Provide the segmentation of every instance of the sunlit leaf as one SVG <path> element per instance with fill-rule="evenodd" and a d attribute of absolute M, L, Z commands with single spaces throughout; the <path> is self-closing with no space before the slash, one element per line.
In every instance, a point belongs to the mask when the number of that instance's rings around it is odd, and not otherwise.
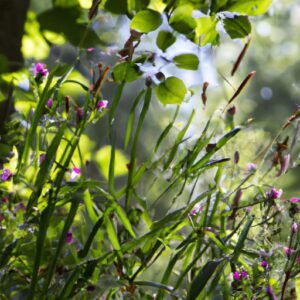
<path fill-rule="evenodd" d="M 144 10 L 137 13 L 132 20 L 130 26 L 133 29 L 141 32 L 146 33 L 156 30 L 161 24 L 162 23 L 162 19 L 161 14 L 157 12 L 152 10 Z"/>
<path fill-rule="evenodd" d="M 160 31 L 157 37 L 156 43 L 159 48 L 163 51 L 164 51 L 172 45 L 173 45 L 176 40 L 175 36 L 170 32 L 168 31 L 163 30 L 161 31 Z"/>
<path fill-rule="evenodd" d="M 140 78 L 142 74 L 142 73 L 137 65 L 132 63 L 129 63 L 125 61 L 119 64 L 118 64 L 114 67 L 112 75 L 115 81 L 119 83 L 126 82 L 131 82 L 136 80 Z"/>
<path fill-rule="evenodd" d="M 173 61 L 177 64 L 175 65 L 179 68 L 190 70 L 196 70 L 198 69 L 199 61 L 198 57 L 194 54 L 180 54 L 182 55 L 175 56 L 173 59 Z"/>
<path fill-rule="evenodd" d="M 196 33 L 195 40 L 196 43 L 199 43 L 199 40 L 202 46 L 207 45 L 205 44 L 218 45 L 219 43 L 219 34 L 216 28 L 218 21 L 214 16 L 210 17 L 203 17 L 196 19 L 197 26 L 195 30 Z"/>
<path fill-rule="evenodd" d="M 226 31 L 232 39 L 245 37 L 251 33 L 251 24 L 247 16 L 235 16 L 232 18 L 225 18 L 223 21 L 224 27 Z"/>
<path fill-rule="evenodd" d="M 173 12 L 169 21 L 170 25 L 177 31 L 184 34 L 188 34 L 191 33 L 196 26 L 196 22 L 192 16 L 193 8 L 193 6 L 189 4 L 185 5 L 182 5 L 177 7 Z"/>
<path fill-rule="evenodd" d="M 187 90 L 182 80 L 176 77 L 172 77 L 174 76 L 168 78 L 157 86 L 156 89 L 156 95 L 159 101 L 164 104 L 181 104 L 184 99 L 187 92 Z"/>
<path fill-rule="evenodd" d="M 233 5 L 228 8 L 228 11 L 237 12 L 241 14 L 245 14 L 251 16 L 253 16 L 263 14 L 267 11 L 272 2 L 272 0 L 245 0 L 241 1 L 236 1 Z"/>

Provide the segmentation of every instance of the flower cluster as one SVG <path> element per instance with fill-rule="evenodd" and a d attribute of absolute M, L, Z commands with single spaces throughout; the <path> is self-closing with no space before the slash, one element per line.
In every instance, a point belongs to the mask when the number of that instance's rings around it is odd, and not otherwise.
<path fill-rule="evenodd" d="M 266 194 L 267 198 L 275 200 L 273 199 L 279 199 L 281 197 L 282 193 L 283 193 L 281 189 L 277 190 L 274 186 L 269 193 L 268 191 Z"/>
<path fill-rule="evenodd" d="M 238 271 L 234 271 L 236 272 L 233 272 L 233 276 L 234 280 L 238 281 L 242 278 L 246 278 L 248 275 L 249 274 L 245 271 L 241 271 L 240 274 Z"/>
<path fill-rule="evenodd" d="M 40 63 L 38 63 L 32 66 L 32 73 L 34 77 L 37 84 L 39 84 L 43 82 L 43 81 L 47 76 L 49 72 L 44 66 L 44 64 Z"/>

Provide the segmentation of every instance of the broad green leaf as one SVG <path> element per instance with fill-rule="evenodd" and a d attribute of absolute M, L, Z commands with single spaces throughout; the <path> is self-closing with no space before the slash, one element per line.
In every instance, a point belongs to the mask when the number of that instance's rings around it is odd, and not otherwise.
<path fill-rule="evenodd" d="M 216 28 L 218 21 L 214 16 L 210 17 L 203 17 L 196 19 L 196 22 L 197 26 L 195 30 L 195 43 L 199 43 L 200 41 L 200 45 L 203 46 L 210 43 L 210 44 L 214 46 L 219 44 L 219 34 Z"/>
<path fill-rule="evenodd" d="M 125 61 L 121 63 L 116 65 L 113 70 L 113 73 L 112 73 L 114 80 L 118 83 L 127 82 L 131 82 L 136 80 L 141 77 L 142 73 L 137 65 L 132 63 L 129 63 Z"/>
<path fill-rule="evenodd" d="M 170 32 L 168 31 L 163 30 L 161 31 L 160 31 L 157 37 L 156 42 L 157 46 L 164 52 L 166 51 L 166 49 L 170 47 L 176 40 L 175 36 Z"/>
<path fill-rule="evenodd" d="M 247 15 L 252 16 L 263 14 L 267 11 L 272 2 L 272 0 L 244 0 L 242 1 L 238 1 L 228 8 L 228 11 L 234 12 L 238 12 L 238 13 Z"/>
<path fill-rule="evenodd" d="M 224 27 L 226 31 L 232 39 L 238 38 L 242 38 L 248 36 L 251 32 L 251 24 L 247 16 L 236 16 L 232 18 L 227 18 L 223 20 Z"/>
<path fill-rule="evenodd" d="M 195 28 L 197 24 L 196 23 L 196 22 L 192 16 L 193 8 L 193 6 L 189 4 L 185 4 L 187 5 L 182 5 L 177 7 L 173 12 L 169 21 L 170 25 L 177 31 L 184 34 L 188 34 L 192 32 Z"/>
<path fill-rule="evenodd" d="M 187 300 L 192 300 L 196 299 L 203 289 L 221 262 L 222 261 L 210 261 L 206 263 L 206 264 L 201 270 L 195 278 L 192 283 L 187 296 Z"/>
<path fill-rule="evenodd" d="M 101 149 L 97 151 L 95 159 L 103 175 L 106 179 L 108 179 L 109 173 L 109 168 L 111 156 L 111 147 L 112 146 L 108 145 L 101 148 Z M 125 175 L 128 171 L 126 165 L 129 161 L 125 155 L 122 151 L 117 149 L 115 152 L 115 156 L 114 173 L 115 176 L 120 176 Z"/>
<path fill-rule="evenodd" d="M 198 57 L 194 54 L 183 54 L 175 57 L 173 59 L 176 64 L 177 67 L 179 68 L 191 70 L 196 70 L 198 69 L 199 61 Z"/>
<path fill-rule="evenodd" d="M 156 87 L 156 95 L 159 101 L 164 104 L 181 104 L 183 101 L 187 92 L 187 90 L 182 80 L 178 78 L 171 76 L 161 83 Z"/>
<path fill-rule="evenodd" d="M 131 23 L 130 27 L 135 30 L 139 31 L 143 33 L 147 33 L 156 30 L 162 23 L 162 19 L 161 14 L 155 11 L 151 10 L 144 10 L 137 13 L 132 20 Z"/>

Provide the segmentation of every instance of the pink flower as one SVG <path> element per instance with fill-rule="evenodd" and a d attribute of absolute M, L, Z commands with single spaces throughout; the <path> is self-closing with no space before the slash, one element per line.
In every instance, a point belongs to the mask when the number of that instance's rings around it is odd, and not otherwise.
<path fill-rule="evenodd" d="M 277 189 L 273 187 L 270 192 L 267 192 L 266 194 L 268 198 L 273 199 L 279 199 L 281 197 L 282 193 L 283 193 L 281 189 L 277 190 Z"/>
<path fill-rule="evenodd" d="M 300 202 L 300 198 L 295 197 L 291 197 L 293 198 L 290 198 L 290 202 L 295 203 L 296 203 Z"/>
<path fill-rule="evenodd" d="M 69 245 L 70 244 L 73 242 L 73 236 L 71 231 L 70 230 L 67 234 L 66 241 Z"/>
<path fill-rule="evenodd" d="M 285 246 L 284 248 L 283 248 L 286 255 L 290 255 L 293 251 L 294 253 L 294 250 L 290 248 Z"/>
<path fill-rule="evenodd" d="M 40 63 L 38 63 L 35 65 L 35 69 L 36 73 L 40 73 L 43 72 L 44 68 L 44 64 Z"/>
<path fill-rule="evenodd" d="M 241 276 L 239 272 L 235 271 L 233 274 L 234 281 L 235 280 L 240 280 Z"/>
<path fill-rule="evenodd" d="M 264 260 L 262 261 L 261 262 L 261 266 L 266 269 L 267 267 L 268 269 L 268 263 Z"/>
<path fill-rule="evenodd" d="M 243 278 L 244 276 L 244 278 L 248 276 L 248 273 L 246 271 L 242 271 L 241 274 Z"/>
<path fill-rule="evenodd" d="M 277 298 L 271 286 L 269 284 L 266 289 L 267 294 L 269 294 L 272 298 L 273 300 L 277 300 Z"/>
<path fill-rule="evenodd" d="M 94 50 L 94 48 L 88 48 L 87 51 L 89 53 L 93 52 Z"/>
<path fill-rule="evenodd" d="M 98 110 L 101 110 L 107 108 L 108 104 L 108 100 L 102 100 L 98 102 L 96 107 L 97 107 Z"/>
<path fill-rule="evenodd" d="M 197 203 L 193 208 L 190 213 L 190 215 L 195 216 L 201 211 L 202 207 L 200 203 Z"/>
<path fill-rule="evenodd" d="M 46 155 L 43 153 L 41 155 L 40 153 L 39 160 L 39 166 L 41 166 L 41 164 L 42 164 L 44 160 Z"/>
<path fill-rule="evenodd" d="M 70 180 L 73 181 L 81 174 L 81 172 L 79 168 L 74 167 L 72 170 L 70 177 Z"/>
<path fill-rule="evenodd" d="M 291 226 L 291 229 L 292 233 L 296 233 L 298 228 L 298 226 L 296 222 L 293 222 Z"/>
<path fill-rule="evenodd" d="M 51 97 L 47 102 L 47 106 L 50 110 L 52 108 L 53 104 L 53 100 Z"/>
<path fill-rule="evenodd" d="M 44 64 L 42 63 L 38 63 L 36 64 L 32 64 L 32 68 L 30 69 L 32 74 L 35 78 L 36 83 L 38 84 L 42 83 L 44 79 L 48 74 L 49 73 L 47 69 L 44 68 Z"/>
<path fill-rule="evenodd" d="M 7 168 L 5 168 L 2 173 L 2 177 L 1 175 L 2 181 L 6 181 L 10 179 L 11 175 L 12 175 L 10 170 Z"/>
<path fill-rule="evenodd" d="M 257 167 L 257 165 L 253 163 L 248 163 L 246 169 L 247 172 L 250 173 L 254 173 L 256 171 Z"/>
<path fill-rule="evenodd" d="M 280 170 L 277 172 L 276 176 L 278 177 L 283 174 L 286 173 L 287 169 L 288 170 L 290 159 L 290 154 L 288 154 L 283 157 L 283 161 L 282 161 Z"/>

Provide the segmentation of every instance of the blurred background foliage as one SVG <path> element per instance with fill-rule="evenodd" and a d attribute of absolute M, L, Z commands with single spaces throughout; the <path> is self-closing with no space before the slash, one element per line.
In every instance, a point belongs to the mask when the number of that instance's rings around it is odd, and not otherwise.
<path fill-rule="evenodd" d="M 199 135 L 210 116 L 227 102 L 244 78 L 254 69 L 258 72 L 247 89 L 237 101 L 236 124 L 243 123 L 253 117 L 252 125 L 227 145 L 221 157 L 232 157 L 235 150 L 240 152 L 240 168 L 246 168 L 248 163 L 253 162 L 259 153 L 274 137 L 287 118 L 296 111 L 299 100 L 300 87 L 298 77 L 299 41 L 297 33 L 300 26 L 300 1 L 282 0 L 274 0 L 268 14 L 262 17 L 251 17 L 252 24 L 251 45 L 234 78 L 230 74 L 233 66 L 246 41 L 229 39 L 222 28 L 218 28 L 221 41 L 220 47 L 203 46 L 200 50 L 189 40 L 179 36 L 166 52 L 159 50 L 155 44 L 159 30 L 144 36 L 136 52 L 149 51 L 160 53 L 162 57 L 156 57 L 156 67 L 150 61 L 143 71 L 149 76 L 161 71 L 167 76 L 171 74 L 180 77 L 191 91 L 190 96 L 184 101 L 178 121 L 172 130 L 170 146 L 174 140 L 175 135 L 183 129 L 193 109 L 197 112 L 194 122 L 187 134 L 188 138 L 184 151 L 193 145 L 194 137 Z M 125 1 L 119 1 L 119 6 L 111 5 L 112 1 L 103 1 L 102 5 L 113 13 L 104 12 L 100 10 L 91 30 L 87 31 L 83 44 L 82 40 L 88 20 L 88 10 L 93 2 L 89 0 L 31 0 L 26 19 L 21 51 L 26 67 L 15 71 L 9 67 L 15 63 L 21 65 L 21 61 L 16 62 L 8 61 L 6 56 L 0 55 L 0 68 L 1 84 L 13 82 L 17 87 L 14 94 L 17 113 L 28 119 L 35 103 L 29 89 L 28 73 L 33 62 L 44 61 L 49 69 L 58 61 L 67 65 L 75 62 L 78 52 L 78 44 L 82 49 L 81 64 L 77 66 L 59 92 L 60 102 L 67 94 L 77 106 L 85 101 L 83 87 L 73 82 L 77 81 L 88 87 L 92 68 L 96 68 L 100 63 L 103 67 L 114 66 L 119 59 L 118 52 L 129 38 L 129 17 L 113 15 L 127 9 Z M 91 125 L 80 142 L 81 153 L 75 153 L 74 164 L 79 165 L 81 154 L 88 165 L 88 172 L 91 177 L 107 179 L 110 156 L 110 148 L 107 133 L 107 121 Z M 158 101 L 153 101 L 146 119 L 138 146 L 138 158 L 141 162 L 148 157 L 161 131 L 166 127 L 175 111 L 173 107 L 163 105 Z M 130 151 L 124 149 L 125 135 L 130 107 L 144 82 L 144 78 L 131 83 L 127 83 L 115 119 L 117 123 L 118 135 L 116 158 L 116 176 L 127 174 L 126 164 L 129 160 Z M 151 203 L 151 199 L 155 199 L 167 184 L 168 174 L 155 170 L 155 174 L 150 174 L 139 188 L 148 193 L 149 206 L 156 209 L 156 218 L 162 217 L 169 208 L 173 194 L 158 203 Z M 298 156 L 293 156 L 294 168 L 286 175 L 281 177 L 273 184 L 284 190 L 284 198 L 299 196 L 300 190 L 298 183 Z M 179 60 L 175 66 L 167 60 L 188 50 L 199 53 L 200 62 L 197 69 L 181 70 Z M 103 98 L 111 101 L 116 91 L 117 84 L 109 81 L 102 88 Z M 202 86 L 205 81 L 209 82 L 207 94 L 208 98 L 205 109 L 201 99 Z M 139 5 L 153 5 L 158 10 L 163 9 L 164 5 L 163 1 L 141 1 Z M 208 185 L 212 180 L 213 173 L 208 172 L 199 181 L 199 187 Z M 151 272 L 160 274 L 162 265 L 167 260 L 162 256 L 156 270 Z M 288 133 L 291 141 L 294 133 L 292 127 Z M 63 143 L 59 150 L 59 156 L 64 150 Z M 274 171 L 269 175 L 274 181 Z M 0 93 L 0 101 L 6 98 Z M 214 124 L 219 125 L 218 120 L 213 119 Z M 119 187 L 124 180 L 120 177 Z M 166 29 L 164 23 L 160 29 Z M 138 113 L 142 112 L 139 106 Z"/>
<path fill-rule="evenodd" d="M 196 121 L 189 133 L 191 137 L 202 128 L 210 115 L 228 99 L 251 70 L 257 70 L 256 75 L 250 86 L 237 103 L 237 123 L 245 122 L 249 117 L 254 119 L 253 126 L 227 147 L 229 154 L 234 150 L 239 150 L 242 165 L 252 162 L 264 146 L 275 136 L 281 125 L 297 108 L 300 89 L 297 76 L 299 45 L 298 32 L 300 25 L 300 2 L 289 0 L 274 0 L 267 16 L 251 17 L 253 24 L 250 47 L 235 76 L 230 75 L 232 67 L 244 45 L 245 41 L 229 39 L 222 28 L 217 28 L 220 33 L 221 45 L 215 48 L 208 44 L 196 51 L 195 45 L 181 36 L 167 50 L 163 59 L 157 59 L 155 68 L 150 63 L 144 71 L 151 75 L 158 71 L 163 71 L 165 75 L 174 74 L 182 79 L 192 92 L 192 96 L 183 103 L 182 124 L 178 123 L 178 131 L 183 125 L 194 107 L 197 114 Z M 92 0 L 31 0 L 26 20 L 21 50 L 27 68 L 13 73 L 7 73 L 9 64 L 4 55 L 0 56 L 0 68 L 2 80 L 8 83 L 12 80 L 20 87 L 15 93 L 15 109 L 24 116 L 28 116 L 33 103 L 27 91 L 29 84 L 25 76 L 32 62 L 44 60 L 50 70 L 57 60 L 70 65 L 76 58 L 78 45 L 86 49 L 81 63 L 72 73 L 69 80 L 75 80 L 89 86 L 90 69 L 100 63 L 104 66 L 113 65 L 118 61 L 117 51 L 121 49 L 129 37 L 129 20 L 125 15 L 120 16 L 113 14 L 127 11 L 126 2 L 121 0 L 117 6 L 111 1 L 103 1 L 101 5 L 112 14 L 100 10 L 96 21 L 87 33 L 83 45 L 81 40 L 88 22 L 88 10 L 92 4 Z M 153 102 L 143 132 L 143 140 L 138 147 L 140 160 L 148 156 L 151 143 L 157 138 L 159 131 L 167 125 L 174 109 L 170 107 L 163 107 L 159 102 Z M 119 133 L 118 148 L 123 148 L 128 113 L 128 109 L 135 98 L 137 89 L 142 80 L 126 84 L 124 96 L 117 114 Z M 187 49 L 199 52 L 200 61 L 199 68 L 188 70 L 183 70 L 163 60 L 186 52 Z M 283 186 L 286 191 L 286 197 L 299 193 L 297 179 L 299 172 L 297 168 L 299 158 L 293 157 L 295 167 L 277 184 Z M 89 138 L 95 142 L 91 148 L 96 152 L 102 146 L 107 144 L 107 135 L 98 133 L 107 131 L 106 127 L 99 129 L 97 124 L 88 129 Z M 64 84 L 60 91 L 61 95 L 69 95 L 78 105 L 84 101 L 83 90 L 79 84 Z M 155 42 L 159 29 L 143 37 L 136 53 L 147 50 L 162 53 L 156 46 Z M 108 82 L 103 89 L 103 96 L 109 100 L 114 96 L 116 84 Z M 161 1 L 142 1 L 138 4 L 163 10 L 166 4 Z M 202 84 L 209 81 L 207 105 L 205 111 L 201 100 Z M 97 170 L 91 165 L 92 174 Z M 294 134 L 290 131 L 290 141 Z M 5 99 L 4 95 L 0 93 L 0 98 Z"/>

